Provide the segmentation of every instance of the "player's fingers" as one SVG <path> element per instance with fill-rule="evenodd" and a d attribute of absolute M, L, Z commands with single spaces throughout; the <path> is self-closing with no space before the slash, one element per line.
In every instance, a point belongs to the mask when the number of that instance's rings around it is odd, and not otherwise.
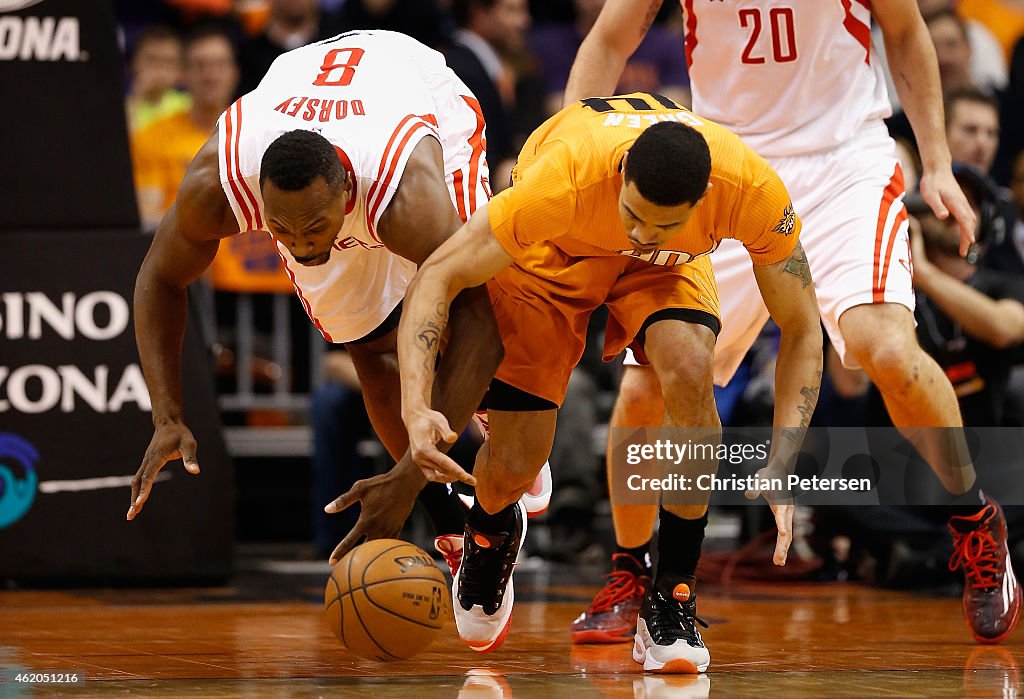
<path fill-rule="evenodd" d="M 181 440 L 179 447 L 179 452 L 182 458 L 184 466 L 189 473 L 194 474 L 200 474 L 200 468 L 196 457 L 197 449 L 197 443 L 193 437 L 190 435 Z"/>
<path fill-rule="evenodd" d="M 135 503 L 138 498 L 141 487 L 141 468 L 131 480 L 131 493 L 130 506 L 125 517 L 128 521 L 132 520 L 136 514 Z"/>
<path fill-rule="evenodd" d="M 446 455 L 438 451 L 433 457 L 429 465 L 437 472 L 439 476 L 436 480 L 443 482 L 450 482 L 459 481 L 472 486 L 476 486 L 476 481 L 474 477 L 463 469 L 461 466 Z"/>
<path fill-rule="evenodd" d="M 339 543 L 330 556 L 329 561 L 330 565 L 335 565 L 350 551 L 360 542 L 364 535 L 363 526 L 358 522 L 345 538 Z"/>
<path fill-rule="evenodd" d="M 362 481 L 354 484 L 350 490 L 340 496 L 330 503 L 325 506 L 324 511 L 327 513 L 334 513 L 341 512 L 360 500 L 363 494 Z"/>
<path fill-rule="evenodd" d="M 790 546 L 792 542 L 792 522 L 793 506 L 780 506 L 775 509 L 775 516 L 778 532 L 773 560 L 775 564 L 781 566 L 785 564 Z"/>

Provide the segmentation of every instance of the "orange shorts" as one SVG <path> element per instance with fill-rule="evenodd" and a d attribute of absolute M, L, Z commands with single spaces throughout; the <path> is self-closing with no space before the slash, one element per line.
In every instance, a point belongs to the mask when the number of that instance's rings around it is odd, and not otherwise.
<path fill-rule="evenodd" d="M 659 311 L 672 308 L 698 310 L 720 319 L 718 295 L 708 256 L 699 257 L 689 263 L 672 267 L 656 265 L 625 256 L 570 257 L 553 244 L 545 243 L 535 247 L 487 284 L 505 350 L 504 358 L 495 378 L 523 391 L 560 405 L 564 398 L 571 373 L 582 356 L 590 314 L 603 303 L 610 309 L 603 353 L 605 361 L 610 361 L 631 344 L 648 317 Z"/>

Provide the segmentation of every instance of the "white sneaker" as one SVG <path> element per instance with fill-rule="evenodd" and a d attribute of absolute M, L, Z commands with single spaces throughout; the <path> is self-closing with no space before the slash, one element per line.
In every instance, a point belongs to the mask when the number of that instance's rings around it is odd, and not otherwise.
<path fill-rule="evenodd" d="M 456 623 L 461 639 L 475 651 L 488 652 L 495 650 L 502 644 L 509 630 L 514 602 L 513 569 L 524 540 L 527 528 L 527 518 L 524 505 L 520 500 L 515 509 L 515 522 L 511 531 L 492 535 L 476 531 L 467 523 L 461 564 L 453 580 L 452 595 Z"/>
<path fill-rule="evenodd" d="M 640 610 L 634 642 L 633 653 L 634 661 L 643 665 L 645 671 L 694 674 L 706 671 L 710 663 L 710 655 L 696 626 L 698 624 L 706 628 L 707 624 L 696 616 L 695 578 L 662 574 L 648 593 Z"/>

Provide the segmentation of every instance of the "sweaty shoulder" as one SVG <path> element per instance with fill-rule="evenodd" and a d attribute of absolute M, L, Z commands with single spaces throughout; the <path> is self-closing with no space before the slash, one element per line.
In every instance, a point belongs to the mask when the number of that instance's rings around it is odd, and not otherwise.
<path fill-rule="evenodd" d="M 218 149 L 218 134 L 216 130 L 209 140 L 202 147 L 189 166 L 179 188 L 175 204 L 177 215 L 178 230 L 185 237 L 194 241 L 220 239 L 239 232 L 239 228 L 225 196 L 219 174 Z"/>

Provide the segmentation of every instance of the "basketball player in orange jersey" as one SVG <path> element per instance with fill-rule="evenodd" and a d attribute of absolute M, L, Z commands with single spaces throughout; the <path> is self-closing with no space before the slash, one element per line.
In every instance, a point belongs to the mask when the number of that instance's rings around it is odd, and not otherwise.
<path fill-rule="evenodd" d="M 638 93 L 613 98 L 585 100 L 566 107 L 531 134 L 513 172 L 513 186 L 496 197 L 426 260 L 410 288 L 398 339 L 404 416 L 412 440 L 431 444 L 450 430 L 443 415 L 429 409 L 436 346 L 449 320 L 450 303 L 464 290 L 487 282 L 506 353 L 488 392 L 491 439 L 480 451 L 475 467 L 476 501 L 467 518 L 463 559 L 452 588 L 459 636 L 477 652 L 497 649 L 508 631 L 514 599 L 511 573 L 527 526 L 519 498 L 534 480 L 551 447 L 556 418 L 571 372 L 583 353 L 588 317 L 602 303 L 610 309 L 603 356 L 610 361 L 629 344 L 650 362 L 666 391 L 667 425 L 695 429 L 712 441 L 722 432 L 712 393 L 712 359 L 720 326 L 718 296 L 708 256 L 726 236 L 738 239 L 752 262 L 757 285 L 782 333 L 777 379 L 776 425 L 796 427 L 816 403 L 822 365 L 821 336 L 811 275 L 799 242 L 800 224 L 782 182 L 770 166 L 728 130 L 686 110 L 662 96 Z M 642 612 L 634 659 L 649 671 L 698 672 L 711 660 L 697 627 L 694 566 L 699 550 L 707 503 L 705 495 L 667 505 L 661 511 L 662 530 L 673 547 L 662 551 L 654 594 Z M 779 528 L 776 561 L 783 564 L 789 545 L 793 506 L 774 499 L 772 507 Z M 795 432 L 772 443 L 767 469 L 787 463 L 799 447 L 803 436 Z M 715 472 L 718 462 L 685 462 L 689 477 Z M 448 458 L 436 450 L 423 463 L 435 464 Z"/>
<path fill-rule="evenodd" d="M 249 229 L 270 232 L 309 317 L 328 341 L 345 344 L 354 362 L 374 428 L 397 464 L 391 472 L 357 483 L 353 497 L 363 500 L 365 515 L 346 539 L 397 537 L 411 509 L 394 507 L 389 486 L 393 482 L 419 493 L 428 480 L 473 480 L 460 468 L 423 472 L 406 456 L 408 441 L 399 410 L 400 387 L 395 344 L 402 300 L 417 266 L 488 197 L 483 119 L 477 101 L 436 52 L 403 35 L 389 32 L 352 32 L 287 53 L 276 61 L 257 89 L 235 102 L 219 119 L 216 132 L 190 165 L 173 207 L 161 222 L 139 275 L 135 299 L 137 343 L 153 403 L 154 435 L 133 483 L 128 520 L 140 514 L 158 471 L 171 459 L 182 458 L 189 473 L 199 473 L 195 439 L 185 423 L 181 402 L 180 356 L 186 309 L 185 288 L 210 265 L 221 239 Z M 446 350 L 436 399 L 456 427 L 464 425 L 477 405 L 500 358 L 501 348 L 485 289 L 474 289 L 459 297 L 455 314 L 457 321 Z M 441 535 L 435 544 L 454 567 L 460 555 L 465 511 L 443 484 L 434 482 L 425 489 L 423 500 Z"/>
<path fill-rule="evenodd" d="M 978 642 L 998 642 L 1010 634 L 1020 614 L 1021 591 L 1010 565 L 1004 518 L 998 504 L 978 491 L 963 436 L 957 397 L 942 370 L 917 344 L 913 315 L 914 300 L 903 176 L 882 118 L 891 114 L 882 71 L 870 44 L 871 21 L 880 24 L 897 90 L 915 131 L 923 164 L 920 193 L 941 220 L 952 214 L 959 223 L 962 255 L 973 241 L 976 219 L 952 174 L 934 49 L 916 4 L 908 0 L 832 0 L 715 2 L 683 0 L 685 44 L 695 111 L 729 127 L 773 165 L 785 183 L 804 222 L 803 242 L 814 273 L 821 319 L 844 365 L 863 368 L 880 390 L 893 421 L 915 445 L 951 493 L 967 493 L 948 521 L 956 550 L 951 563 L 962 566 L 967 580 L 963 601 L 966 621 Z M 654 508 L 639 506 L 612 507 L 618 547 L 608 585 L 571 627 L 577 642 L 629 640 L 644 593 L 647 553 L 654 523 Z M 577 56 L 566 91 L 566 100 L 609 93 L 662 3 L 658 0 L 609 0 Z M 711 258 L 722 295 L 723 331 L 716 348 L 716 382 L 726 384 L 769 315 L 754 294 L 754 279 L 740 249 L 724 245 Z M 657 373 L 629 357 L 612 420 L 612 427 L 657 424 L 664 408 Z"/>

